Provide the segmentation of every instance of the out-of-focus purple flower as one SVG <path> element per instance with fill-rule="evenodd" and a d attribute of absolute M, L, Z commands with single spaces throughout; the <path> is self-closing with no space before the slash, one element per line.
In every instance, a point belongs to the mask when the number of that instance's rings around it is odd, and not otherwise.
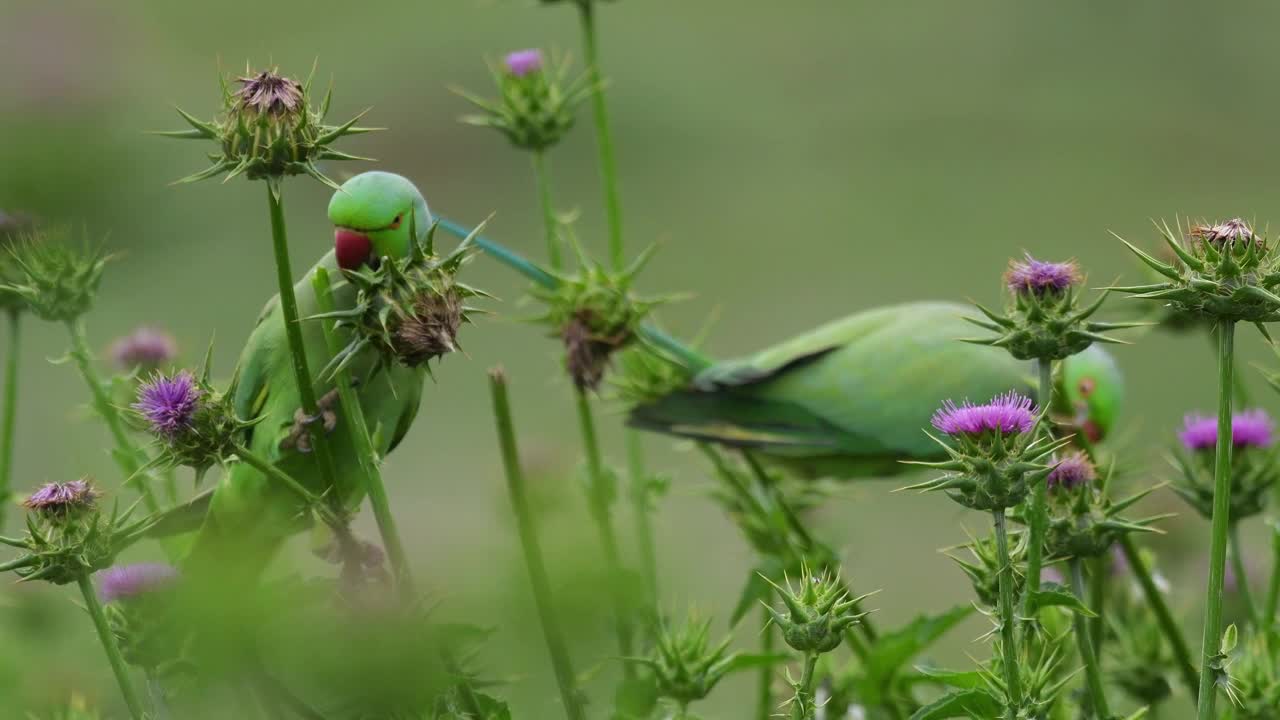
<path fill-rule="evenodd" d="M 1016 293 L 1026 293 L 1043 294 L 1047 292 L 1063 292 L 1080 281 L 1078 266 L 1072 261 L 1056 263 L 1040 261 L 1027 254 L 1024 261 L 1011 261 L 1005 276 L 1006 283 L 1010 290 Z"/>
<path fill-rule="evenodd" d="M 976 436 L 992 431 L 1005 435 L 1021 434 L 1030 431 L 1035 423 L 1035 417 L 1038 411 L 1029 398 L 1012 391 L 994 398 L 990 402 L 982 405 L 975 405 L 966 400 L 959 406 L 949 399 L 933 416 L 931 422 L 936 429 L 950 436 L 965 435 Z"/>
<path fill-rule="evenodd" d="M 1195 226 L 1190 230 L 1191 237 L 1219 246 L 1228 243 L 1253 241 L 1262 244 L 1262 239 L 1254 235 L 1252 229 L 1242 220 L 1238 218 L 1229 220 L 1211 225 L 1204 224 Z"/>
<path fill-rule="evenodd" d="M 1041 584 L 1050 583 L 1060 585 L 1065 585 L 1066 581 L 1060 570 L 1054 567 L 1045 567 L 1041 569 Z"/>
<path fill-rule="evenodd" d="M 101 494 L 88 480 L 76 480 L 65 483 L 49 483 L 40 487 L 23 502 L 24 506 L 33 511 L 47 516 L 62 516 L 74 511 L 85 510 L 93 508 Z"/>
<path fill-rule="evenodd" d="M 1260 409 L 1240 411 L 1232 416 L 1232 436 L 1233 446 L 1237 449 L 1269 447 L 1274 441 L 1274 423 L 1266 412 Z M 1186 449 L 1194 451 L 1215 449 L 1217 440 L 1217 418 L 1192 413 L 1184 419 L 1184 428 L 1179 434 L 1180 439 Z"/>
<path fill-rule="evenodd" d="M 199 406 L 202 393 L 191 373 L 185 370 L 171 376 L 157 374 L 139 387 L 138 400 L 132 407 L 146 419 L 153 433 L 163 438 L 172 440 L 191 427 L 193 418 Z"/>
<path fill-rule="evenodd" d="M 178 570 L 170 565 L 157 563 L 142 563 L 112 567 L 102 572 L 99 577 L 98 595 L 103 603 L 110 603 L 117 600 L 132 598 L 172 586 L 180 576 Z"/>
<path fill-rule="evenodd" d="M 517 77 L 522 77 L 543 70 L 543 56 L 541 51 L 537 49 L 525 49 L 512 52 L 506 55 L 504 59 L 504 65 L 510 74 Z"/>
<path fill-rule="evenodd" d="M 1069 490 L 1087 484 L 1096 478 L 1095 469 L 1088 459 L 1081 453 L 1074 453 L 1061 460 L 1047 476 L 1047 485 L 1050 490 L 1061 489 Z"/>
<path fill-rule="evenodd" d="M 128 335 L 120 338 L 111 346 L 110 354 L 115 365 L 123 372 L 131 372 L 135 370 L 152 371 L 170 363 L 176 358 L 177 352 L 176 342 L 171 335 L 160 330 L 141 326 Z"/>

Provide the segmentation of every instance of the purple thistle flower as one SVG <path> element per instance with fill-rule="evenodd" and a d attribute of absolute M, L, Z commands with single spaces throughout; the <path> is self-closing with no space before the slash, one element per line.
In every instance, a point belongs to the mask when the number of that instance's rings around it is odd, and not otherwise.
<path fill-rule="evenodd" d="M 1232 434 L 1233 446 L 1237 449 L 1269 447 L 1274 441 L 1274 423 L 1266 412 L 1260 409 L 1240 411 L 1232 416 Z M 1184 428 L 1179 434 L 1180 441 L 1189 451 L 1215 450 L 1217 439 L 1217 418 L 1190 413 L 1184 420 Z"/>
<path fill-rule="evenodd" d="M 936 429 L 948 435 L 980 435 L 989 431 L 995 431 L 1004 435 L 1020 434 L 1030 431 L 1035 423 L 1035 417 L 1038 412 L 1029 398 L 1016 392 L 1011 391 L 993 398 L 988 404 L 975 405 L 966 400 L 959 406 L 949 399 L 933 416 L 931 422 Z"/>
<path fill-rule="evenodd" d="M 1204 224 L 1193 227 L 1190 232 L 1191 237 L 1219 246 L 1237 241 L 1244 242 L 1251 240 L 1261 245 L 1262 239 L 1254 235 L 1252 229 L 1242 220 L 1238 218 L 1233 219 L 1211 225 Z"/>
<path fill-rule="evenodd" d="M 65 483 L 48 483 L 40 487 L 23 502 L 24 506 L 38 513 L 48 515 L 64 515 L 72 511 L 92 508 L 101 494 L 88 480 L 76 480 Z"/>
<path fill-rule="evenodd" d="M 541 51 L 537 49 L 526 49 L 512 52 L 506 55 L 504 59 L 504 65 L 510 74 L 516 77 L 522 77 L 543 70 L 543 56 Z"/>
<path fill-rule="evenodd" d="M 102 572 L 99 578 L 98 594 L 103 603 L 110 603 L 116 600 L 132 598 L 169 587 L 176 582 L 179 576 L 178 570 L 170 565 L 157 563 L 143 563 L 112 567 Z"/>
<path fill-rule="evenodd" d="M 152 432 L 170 441 L 190 428 L 195 414 L 199 407 L 202 393 L 191 372 L 183 370 L 172 376 L 157 374 L 139 387 L 138 400 L 132 407 L 147 420 Z"/>
<path fill-rule="evenodd" d="M 1051 491 L 1057 489 L 1065 489 L 1069 490 L 1087 484 L 1096 478 L 1094 467 L 1082 453 L 1074 453 L 1061 460 L 1047 476 L 1047 486 Z"/>
<path fill-rule="evenodd" d="M 1007 287 L 1015 293 L 1033 293 L 1038 295 L 1048 292 L 1063 292 L 1081 280 L 1077 265 L 1072 261 L 1058 263 L 1035 260 L 1030 254 L 1025 254 L 1026 261 L 1011 261 L 1005 276 Z"/>
<path fill-rule="evenodd" d="M 117 367 L 123 372 L 130 372 L 136 369 L 153 370 L 174 360 L 177 354 L 177 346 L 172 336 L 160 330 L 147 327 L 139 327 L 128 335 L 120 338 L 111 346 L 110 354 Z"/>

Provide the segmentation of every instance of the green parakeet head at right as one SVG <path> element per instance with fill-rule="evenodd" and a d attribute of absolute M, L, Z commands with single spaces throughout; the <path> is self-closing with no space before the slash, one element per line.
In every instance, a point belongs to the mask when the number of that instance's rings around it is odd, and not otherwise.
<path fill-rule="evenodd" d="M 1063 360 L 1061 395 L 1066 405 L 1060 410 L 1070 417 L 1091 442 L 1098 442 L 1106 438 L 1114 428 L 1123 400 L 1123 377 L 1113 357 L 1095 344 L 1078 354 Z"/>
<path fill-rule="evenodd" d="M 341 269 L 355 269 L 367 264 L 376 264 L 382 257 L 399 258 L 407 256 L 412 246 L 411 229 L 418 234 L 416 240 L 421 241 L 429 230 L 432 220 L 426 201 L 414 184 L 402 176 L 384 171 L 373 171 L 360 174 L 350 179 L 333 195 L 328 208 L 328 216 L 335 229 L 335 256 Z"/>

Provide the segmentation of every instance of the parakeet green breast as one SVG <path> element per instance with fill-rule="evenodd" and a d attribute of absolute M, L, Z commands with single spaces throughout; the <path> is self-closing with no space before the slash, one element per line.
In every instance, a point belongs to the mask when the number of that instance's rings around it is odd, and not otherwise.
<path fill-rule="evenodd" d="M 847 477 L 880 476 L 902 471 L 901 460 L 935 458 L 939 447 L 924 434 L 932 414 L 946 399 L 983 401 L 1010 389 L 1032 394 L 1035 384 L 1034 368 L 1000 350 L 958 341 L 974 333 L 963 317 L 973 313 L 970 307 L 944 302 L 916 302 L 861 311 L 742 359 L 718 364 L 697 375 L 689 387 L 633 410 L 629 421 L 638 427 L 755 450 L 808 475 Z"/>

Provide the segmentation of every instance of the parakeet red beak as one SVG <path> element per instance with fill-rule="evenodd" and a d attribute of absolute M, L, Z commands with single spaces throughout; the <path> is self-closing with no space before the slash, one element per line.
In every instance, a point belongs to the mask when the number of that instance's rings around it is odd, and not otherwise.
<path fill-rule="evenodd" d="M 372 250 L 372 244 L 370 238 L 366 235 L 350 229 L 338 227 L 335 231 L 335 255 L 339 268 L 352 271 L 368 261 Z"/>

